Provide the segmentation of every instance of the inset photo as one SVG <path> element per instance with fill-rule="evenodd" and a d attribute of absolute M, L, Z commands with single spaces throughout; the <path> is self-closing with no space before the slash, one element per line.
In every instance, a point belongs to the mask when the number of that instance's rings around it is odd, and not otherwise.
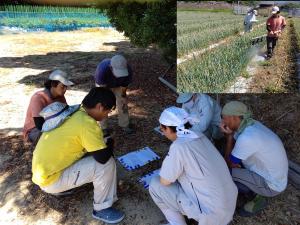
<path fill-rule="evenodd" d="M 177 86 L 179 92 L 231 93 L 298 93 L 300 88 L 299 54 L 300 50 L 300 1 L 230 1 L 199 1 L 195 2 L 183 1 L 177 1 Z"/>

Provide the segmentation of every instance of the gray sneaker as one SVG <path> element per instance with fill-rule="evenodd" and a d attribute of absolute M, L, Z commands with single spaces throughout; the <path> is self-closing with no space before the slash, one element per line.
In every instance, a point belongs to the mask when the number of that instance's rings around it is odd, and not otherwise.
<path fill-rule="evenodd" d="M 124 213 L 112 207 L 108 207 L 110 208 L 103 209 L 98 211 L 94 210 L 92 215 L 94 218 L 109 224 L 119 223 L 120 222 L 124 219 L 125 215 Z"/>

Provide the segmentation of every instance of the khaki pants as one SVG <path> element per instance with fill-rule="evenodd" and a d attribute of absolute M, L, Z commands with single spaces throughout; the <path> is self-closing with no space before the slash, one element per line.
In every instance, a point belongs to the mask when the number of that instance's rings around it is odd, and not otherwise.
<path fill-rule="evenodd" d="M 66 191 L 73 188 L 78 187 L 84 184 L 93 182 L 94 190 L 94 203 L 93 201 L 94 210 L 101 210 L 112 206 L 112 205 L 117 199 L 116 190 L 117 186 L 116 175 L 116 167 L 115 160 L 111 157 L 109 161 L 105 164 L 101 164 L 96 161 L 92 156 L 88 156 L 78 161 L 69 167 L 65 169 L 61 176 L 54 184 L 45 187 L 41 187 L 42 190 L 48 193 L 58 193 Z"/>
<path fill-rule="evenodd" d="M 110 88 L 115 95 L 116 97 L 116 108 L 118 112 L 118 123 L 120 127 L 124 128 L 128 126 L 129 124 L 129 116 L 127 102 L 127 98 L 126 93 L 127 87 L 118 87 L 114 88 Z M 102 130 L 103 129 L 107 129 L 108 127 L 107 119 L 105 119 L 100 122 Z M 96 84 L 97 88 L 98 87 L 100 86 Z"/>

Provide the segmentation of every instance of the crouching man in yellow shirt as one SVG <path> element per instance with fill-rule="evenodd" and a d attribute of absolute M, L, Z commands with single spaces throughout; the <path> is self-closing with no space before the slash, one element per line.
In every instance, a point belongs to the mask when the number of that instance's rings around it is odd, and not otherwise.
<path fill-rule="evenodd" d="M 116 189 L 116 167 L 115 162 L 112 156 L 113 152 L 113 147 L 111 142 L 105 143 L 102 131 L 97 122 L 107 118 L 109 112 L 116 106 L 116 99 L 113 93 L 109 89 L 98 87 L 92 89 L 83 100 L 80 108 L 68 115 L 66 114 L 71 107 L 66 106 L 61 110 L 50 116 L 46 116 L 43 126 L 44 130 L 50 130 L 43 133 L 33 153 L 32 168 L 33 175 L 32 179 L 35 184 L 39 185 L 42 190 L 51 194 L 58 194 L 82 185 L 88 183 L 93 182 L 94 190 L 93 213 L 93 217 L 107 223 L 117 223 L 124 219 L 124 213 L 112 207 L 113 203 L 117 200 Z M 52 124 L 62 120 L 62 117 L 67 115 L 63 123 L 53 129 L 48 129 Z M 82 157 L 88 155 L 87 157 Z"/>

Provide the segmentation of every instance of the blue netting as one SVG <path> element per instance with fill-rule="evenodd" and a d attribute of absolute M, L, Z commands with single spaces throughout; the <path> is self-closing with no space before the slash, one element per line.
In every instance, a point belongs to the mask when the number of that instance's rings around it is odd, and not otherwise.
<path fill-rule="evenodd" d="M 21 28 L 30 31 L 34 31 L 45 30 L 50 32 L 57 31 L 66 31 L 75 30 L 86 27 L 112 27 L 107 18 L 104 14 L 98 13 L 74 13 L 70 12 L 62 13 L 56 13 L 52 12 L 48 13 L 28 12 L 18 12 L 0 11 L 0 26 L 13 27 Z"/>

